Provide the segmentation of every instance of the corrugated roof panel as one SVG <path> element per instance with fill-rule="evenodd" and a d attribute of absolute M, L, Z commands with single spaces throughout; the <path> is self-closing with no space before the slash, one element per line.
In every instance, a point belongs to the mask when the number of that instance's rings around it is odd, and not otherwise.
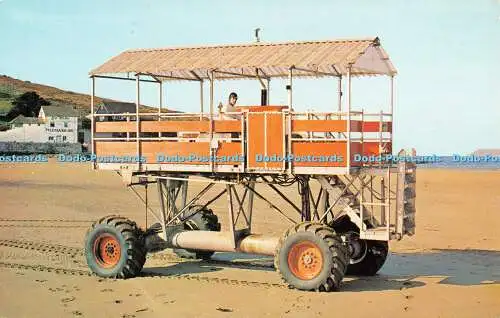
<path fill-rule="evenodd" d="M 384 50 L 379 45 L 378 37 L 373 39 L 318 41 L 279 43 L 258 43 L 239 45 L 229 45 L 177 48 L 130 50 L 122 53 L 90 72 L 91 75 L 134 72 L 181 77 L 196 78 L 190 73 L 194 70 L 200 78 L 207 79 L 210 71 L 215 70 L 223 72 L 244 73 L 254 75 L 256 67 L 262 69 L 270 77 L 286 77 L 290 67 L 294 66 L 312 71 L 316 70 L 329 73 L 334 73 L 332 65 L 342 74 L 346 74 L 348 65 L 356 62 L 362 57 L 362 67 L 353 68 L 352 75 L 391 75 L 397 73 Z M 369 48 L 377 48 L 378 55 L 364 56 Z M 296 75 L 315 76 L 314 72 L 300 72 Z M 229 76 L 217 76 L 220 78 Z"/>

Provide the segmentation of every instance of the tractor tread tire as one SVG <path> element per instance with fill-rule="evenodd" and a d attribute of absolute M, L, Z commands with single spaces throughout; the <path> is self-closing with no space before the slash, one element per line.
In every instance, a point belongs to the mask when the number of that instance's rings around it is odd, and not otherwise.
<path fill-rule="evenodd" d="M 146 260 L 146 250 L 144 244 L 143 233 L 136 223 L 124 217 L 116 215 L 110 215 L 102 218 L 95 222 L 87 232 L 85 236 L 85 254 L 88 265 L 92 272 L 98 276 L 102 277 L 126 279 L 137 276 L 141 272 Z M 96 257 L 94 249 L 94 242 L 102 233 L 107 233 L 112 235 L 117 239 L 120 244 L 121 252 L 121 257 L 118 263 L 112 268 L 102 268 L 96 261 Z"/>
<path fill-rule="evenodd" d="M 276 269 L 280 275 L 283 282 L 291 288 L 295 288 L 301 290 L 313 290 L 323 292 L 335 291 L 339 289 L 345 274 L 349 260 L 349 253 L 347 248 L 340 238 L 333 229 L 324 224 L 309 222 L 303 222 L 287 230 L 280 239 L 275 252 L 274 264 Z M 288 262 L 284 260 L 288 254 L 288 250 L 295 242 L 299 242 L 306 237 L 312 239 L 316 238 L 317 242 L 321 242 L 325 243 L 317 246 L 322 250 L 325 264 L 330 264 L 318 274 L 319 275 L 311 280 L 302 280 L 294 276 L 288 268 Z"/>

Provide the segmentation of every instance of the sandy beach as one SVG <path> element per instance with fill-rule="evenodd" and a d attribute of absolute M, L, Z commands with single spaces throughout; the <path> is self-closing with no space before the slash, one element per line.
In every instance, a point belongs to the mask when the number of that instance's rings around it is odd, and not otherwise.
<path fill-rule="evenodd" d="M 341 291 L 330 293 L 301 292 L 285 288 L 273 268 L 271 258 L 217 252 L 213 261 L 205 262 L 180 260 L 170 251 L 149 255 L 142 276 L 124 281 L 101 279 L 90 275 L 82 253 L 84 235 L 91 222 L 101 216 L 114 213 L 129 217 L 144 225 L 145 208 L 114 172 L 92 171 L 88 164 L 57 164 L 53 162 L 45 164 L 0 164 L 0 317 L 227 317 L 311 317 L 315 316 L 374 317 L 500 317 L 500 216 L 500 171 L 443 169 L 419 169 L 417 173 L 417 235 L 390 244 L 390 256 L 379 274 L 371 278 L 345 277 Z M 254 232 L 282 232 L 288 225 L 279 215 L 271 211 L 263 201 L 256 199 Z M 224 199 L 220 199 L 213 210 L 221 215 L 223 226 L 225 220 Z M 150 196 L 154 197 L 156 189 L 150 189 Z M 153 209 L 157 203 L 151 199 Z"/>

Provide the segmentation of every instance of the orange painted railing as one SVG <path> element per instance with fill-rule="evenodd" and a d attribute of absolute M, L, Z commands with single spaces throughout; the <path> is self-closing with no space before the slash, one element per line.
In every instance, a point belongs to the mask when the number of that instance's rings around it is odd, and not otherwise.
<path fill-rule="evenodd" d="M 326 157 L 337 156 L 340 160 L 336 161 L 328 160 L 302 160 L 293 162 L 294 167 L 338 167 L 359 166 L 363 164 L 354 160 L 356 155 L 368 156 L 392 152 L 392 121 L 382 121 L 383 114 L 374 114 L 370 116 L 380 116 L 379 120 L 365 120 L 364 114 L 360 112 L 350 114 L 342 113 L 321 114 L 317 113 L 291 113 L 285 110 L 283 106 L 268 106 L 269 110 L 260 108 L 258 113 L 249 106 L 243 113 L 232 113 L 237 119 L 220 119 L 209 121 L 206 115 L 192 114 L 197 120 L 188 120 L 176 115 L 176 120 L 168 120 L 168 115 L 162 114 L 162 121 L 154 120 L 142 120 L 137 124 L 134 113 L 130 115 L 131 121 L 105 122 L 99 121 L 95 122 L 95 132 L 94 136 L 95 152 L 98 156 L 136 156 L 137 152 L 146 158 L 147 163 L 159 163 L 157 155 L 189 157 L 190 162 L 168 162 L 178 164 L 210 164 L 206 161 L 195 159 L 213 156 L 238 156 L 245 158 L 246 169 L 267 170 L 285 170 L 284 162 L 269 161 L 265 162 L 256 160 L 257 155 L 285 157 L 291 155 L 301 157 L 313 156 Z M 211 152 L 209 131 L 214 132 L 214 138 L 218 139 L 218 145 L 215 151 Z M 242 162 L 227 161 L 216 165 L 242 165 Z M 140 132 L 139 139 L 135 136 L 138 130 Z M 377 137 L 366 137 L 376 133 Z M 148 118 L 156 114 L 147 114 Z"/>

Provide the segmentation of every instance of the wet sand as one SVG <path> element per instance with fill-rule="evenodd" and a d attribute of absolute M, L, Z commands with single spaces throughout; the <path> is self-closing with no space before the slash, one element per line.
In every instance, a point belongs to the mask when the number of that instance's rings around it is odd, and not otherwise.
<path fill-rule="evenodd" d="M 89 276 L 81 251 L 83 238 L 90 221 L 107 214 L 117 213 L 131 218 L 144 225 L 145 206 L 123 185 L 117 173 L 91 170 L 87 164 L 44 164 L 0 164 L 0 317 L 161 317 L 174 315 L 178 317 L 222 317 L 226 316 L 249 317 L 309 317 L 313 316 L 398 317 L 500 317 L 500 171 L 436 169 L 419 169 L 417 173 L 417 232 L 415 236 L 390 243 L 391 254 L 379 275 L 370 278 L 346 277 L 341 292 L 329 293 L 301 292 L 284 288 L 272 266 L 272 258 L 218 252 L 214 257 L 218 262 L 179 261 L 169 250 L 148 256 L 143 276 L 127 280 L 105 280 Z M 281 232 L 289 225 L 263 201 L 256 199 L 254 215 L 254 232 Z M 221 220 L 225 222 L 225 197 L 214 204 L 214 211 L 222 213 Z M 151 206 L 155 209 L 155 188 L 151 187 L 149 193 Z"/>

